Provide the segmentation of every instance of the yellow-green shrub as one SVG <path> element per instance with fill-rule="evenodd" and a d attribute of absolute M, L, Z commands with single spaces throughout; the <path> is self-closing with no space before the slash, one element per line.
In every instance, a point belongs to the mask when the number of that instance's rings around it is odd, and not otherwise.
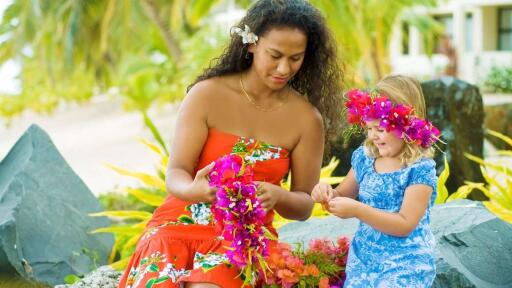
<path fill-rule="evenodd" d="M 453 200 L 465 198 L 475 189 L 482 191 L 489 199 L 488 201 L 483 201 L 483 205 L 498 217 L 507 222 L 512 223 L 512 170 L 503 163 L 493 163 L 465 152 L 465 156 L 469 159 L 480 164 L 481 171 L 486 183 L 477 183 L 466 181 L 465 185 L 459 187 L 457 191 L 448 197 L 442 192 L 438 194 L 438 198 L 435 203 L 441 203 L 453 201 Z M 502 140 L 512 148 L 512 138 L 491 130 L 486 131 L 486 133 Z M 512 149 L 507 150 L 501 150 L 497 151 L 497 155 L 507 157 L 512 157 Z M 449 171 L 449 168 L 446 163 L 445 169 Z M 493 171 L 494 175 L 489 174 Z M 446 180 L 447 176 L 442 179 Z"/>

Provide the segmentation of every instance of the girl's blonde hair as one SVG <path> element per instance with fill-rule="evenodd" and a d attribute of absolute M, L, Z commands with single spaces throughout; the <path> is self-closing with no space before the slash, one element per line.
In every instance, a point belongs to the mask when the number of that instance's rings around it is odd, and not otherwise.
<path fill-rule="evenodd" d="M 399 103 L 408 105 L 414 107 L 414 114 L 419 117 L 425 118 L 426 114 L 426 107 L 423 93 L 419 81 L 412 77 L 400 75 L 392 75 L 386 77 L 377 83 L 376 88 L 379 93 L 387 97 L 395 104 Z M 404 147 L 398 157 L 399 157 L 403 165 L 410 165 L 425 157 L 431 158 L 434 154 L 434 150 L 432 147 L 424 148 L 416 144 L 405 141 Z M 364 147 L 372 157 L 376 158 L 381 157 L 376 146 L 367 138 L 364 143 Z"/>

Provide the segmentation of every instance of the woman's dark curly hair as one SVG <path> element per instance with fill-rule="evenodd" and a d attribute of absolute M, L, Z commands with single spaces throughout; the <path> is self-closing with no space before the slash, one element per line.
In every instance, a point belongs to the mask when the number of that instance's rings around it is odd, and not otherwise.
<path fill-rule="evenodd" d="M 294 77 L 290 80 L 289 85 L 307 98 L 309 102 L 317 108 L 323 117 L 326 134 L 326 152 L 330 151 L 330 141 L 337 135 L 341 120 L 341 101 L 343 77 L 342 66 L 338 62 L 335 42 L 326 25 L 323 17 L 318 10 L 306 1 L 302 0 L 259 0 L 250 7 L 245 17 L 236 26 L 243 29 L 247 24 L 253 33 L 261 37 L 274 28 L 281 27 L 287 27 L 299 29 L 307 35 L 307 44 L 304 59 L 301 67 Z M 208 68 L 199 76 L 189 89 L 196 83 L 203 80 L 218 76 L 241 72 L 247 70 L 251 65 L 253 60 L 252 53 L 248 53 L 248 44 L 242 44 L 242 37 L 233 34 L 229 45 L 216 61 L 215 65 Z"/>

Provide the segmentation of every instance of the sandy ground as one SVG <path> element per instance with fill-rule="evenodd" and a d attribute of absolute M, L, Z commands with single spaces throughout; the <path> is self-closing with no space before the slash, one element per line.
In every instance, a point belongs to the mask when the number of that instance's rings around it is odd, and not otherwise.
<path fill-rule="evenodd" d="M 152 135 L 143 123 L 142 116 L 136 112 L 127 112 L 122 109 L 121 101 L 114 101 L 99 97 L 90 103 L 82 105 L 72 104 L 62 105 L 50 116 L 39 115 L 29 112 L 13 120 L 10 126 L 0 125 L 0 159 L 4 158 L 17 140 L 31 124 L 36 123 L 49 134 L 58 149 L 73 169 L 87 185 L 95 195 L 107 192 L 117 186 L 136 185 L 137 181 L 128 177 L 119 175 L 108 168 L 103 164 L 108 163 L 132 170 L 153 173 L 158 157 L 137 140 L 141 137 L 153 141 Z M 159 129 L 165 141 L 169 142 L 173 132 L 178 104 L 156 109 L 151 110 L 149 114 Z"/>

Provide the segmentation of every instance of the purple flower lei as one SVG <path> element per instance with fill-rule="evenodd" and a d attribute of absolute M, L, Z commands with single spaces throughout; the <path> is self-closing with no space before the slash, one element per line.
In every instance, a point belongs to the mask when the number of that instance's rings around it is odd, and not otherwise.
<path fill-rule="evenodd" d="M 439 140 L 440 132 L 432 123 L 413 114 L 414 110 L 411 106 L 400 104 L 393 105 L 392 101 L 388 97 L 378 94 L 372 94 L 368 92 L 357 89 L 353 89 L 346 93 L 348 100 L 345 104 L 347 111 L 347 120 L 349 123 L 364 127 L 366 121 L 380 120 L 380 126 L 388 131 L 394 131 L 398 137 L 422 147 L 427 148 L 431 147 L 435 142 Z"/>
<path fill-rule="evenodd" d="M 245 272 L 246 282 L 251 281 L 252 274 L 260 268 L 262 259 L 268 255 L 268 244 L 269 238 L 265 235 L 264 220 L 266 214 L 257 197 L 257 186 L 253 180 L 253 175 L 252 166 L 245 163 L 242 156 L 237 154 L 230 154 L 220 158 L 215 161 L 215 165 L 209 176 L 209 180 L 210 186 L 218 188 L 216 195 L 218 199 L 212 203 L 211 210 L 215 220 L 222 228 L 221 236 L 226 240 L 230 241 L 230 245 L 227 249 L 226 255 L 230 262 Z"/>

